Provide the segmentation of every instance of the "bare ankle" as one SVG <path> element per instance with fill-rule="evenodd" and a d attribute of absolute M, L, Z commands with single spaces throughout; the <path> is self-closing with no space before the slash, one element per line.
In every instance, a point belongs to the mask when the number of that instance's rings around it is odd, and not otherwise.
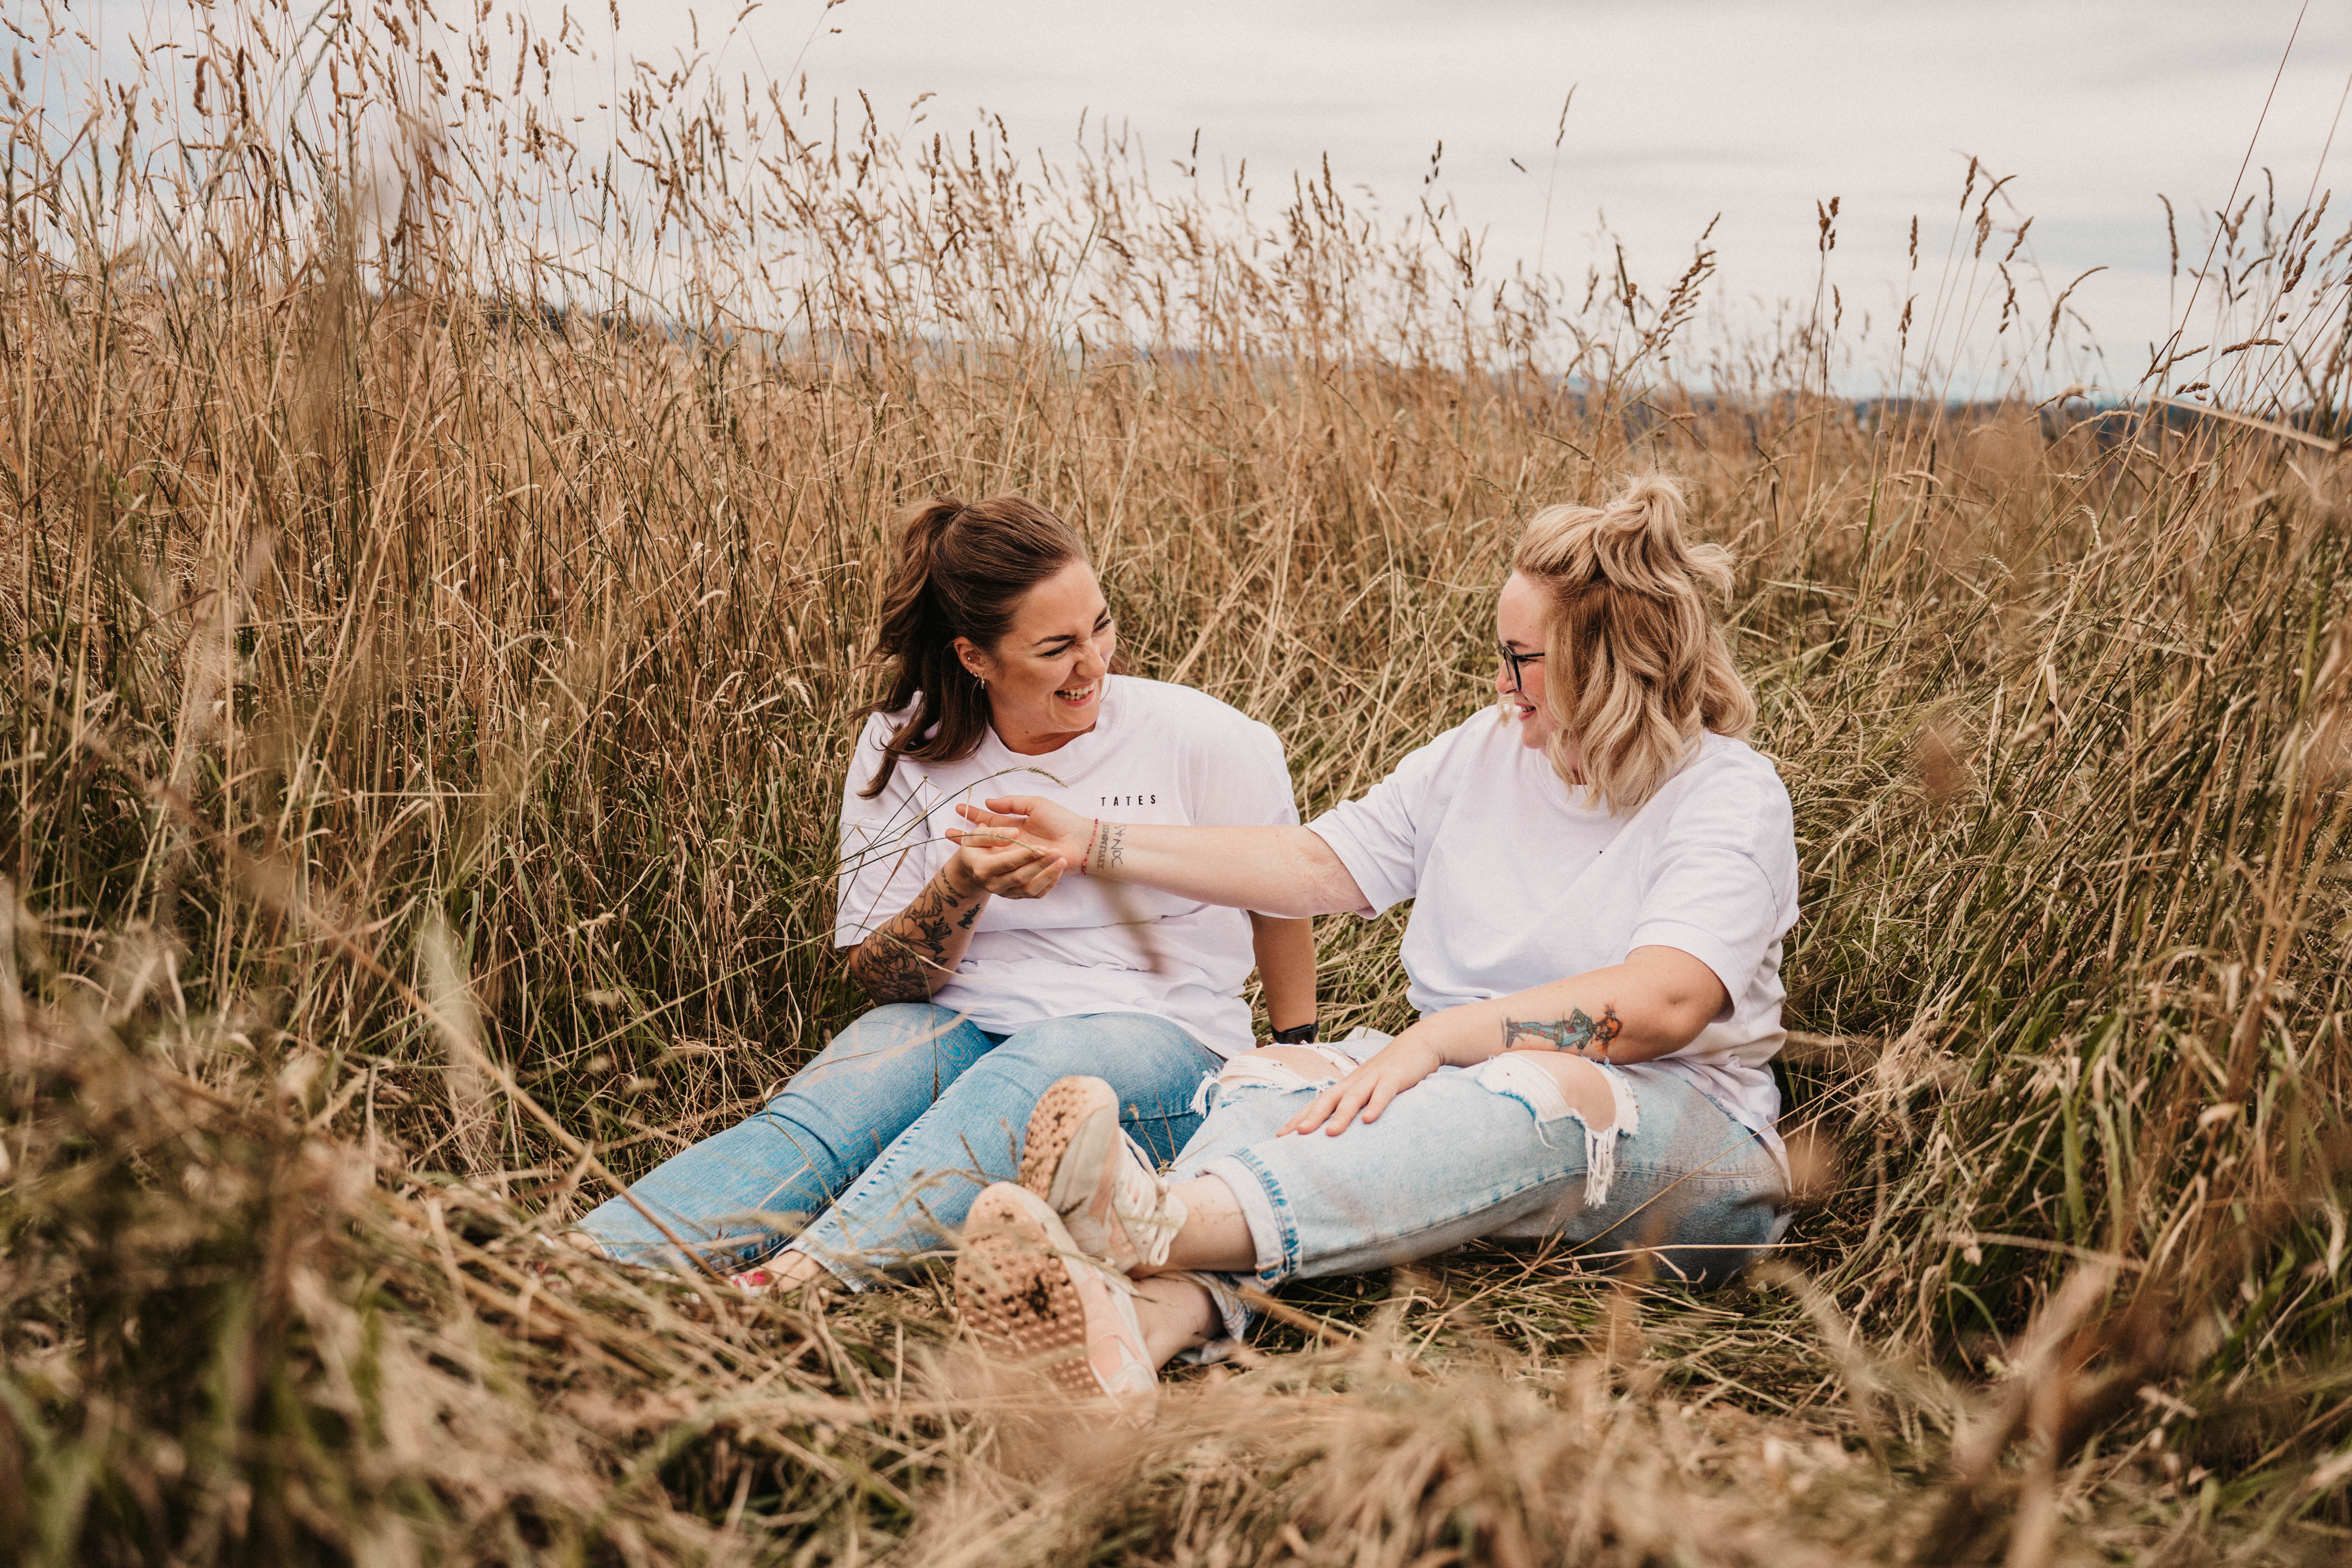
<path fill-rule="evenodd" d="M 775 1257 L 766 1267 L 773 1290 L 781 1294 L 793 1294 L 814 1286 L 822 1291 L 830 1289 L 835 1282 L 833 1274 L 809 1254 L 789 1247 Z"/>
<path fill-rule="evenodd" d="M 1221 1326 L 1220 1315 L 1207 1289 L 1193 1279 L 1170 1275 L 1152 1275 L 1135 1279 L 1134 1307 L 1154 1369 L 1160 1368 L 1181 1352 L 1207 1342 Z"/>

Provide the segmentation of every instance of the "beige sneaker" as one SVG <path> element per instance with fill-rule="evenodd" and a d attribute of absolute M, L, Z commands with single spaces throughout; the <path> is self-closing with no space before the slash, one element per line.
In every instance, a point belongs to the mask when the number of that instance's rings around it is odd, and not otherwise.
<path fill-rule="evenodd" d="M 1046 1202 L 1061 1218 L 1079 1250 L 1123 1273 L 1165 1266 L 1171 1242 L 1187 1218 L 1183 1203 L 1175 1198 L 1147 1156 L 1121 1129 L 1118 1097 L 1106 1081 L 1094 1077 L 1074 1076 L 1056 1080 L 1041 1097 L 1029 1121 L 1018 1177 L 1021 1186 Z"/>
<path fill-rule="evenodd" d="M 1149 1420 L 1157 1404 L 1158 1380 L 1140 1331 L 1128 1283 L 1078 1253 L 1060 1219 L 1037 1196 L 1013 1184 L 1000 1183 L 987 1187 L 972 1204 L 953 1275 L 960 1314 L 978 1337 L 1000 1352 L 1033 1364 L 1074 1398 L 1107 1400 L 1122 1419 L 1138 1426 Z"/>

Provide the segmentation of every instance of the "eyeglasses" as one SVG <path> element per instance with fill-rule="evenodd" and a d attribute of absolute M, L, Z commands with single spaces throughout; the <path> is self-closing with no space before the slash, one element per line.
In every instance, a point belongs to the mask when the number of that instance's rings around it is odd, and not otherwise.
<path fill-rule="evenodd" d="M 1544 653 L 1518 653 L 1507 646 L 1497 645 L 1500 656 L 1511 673 L 1513 688 L 1518 694 L 1524 696 L 1524 669 L 1526 666 L 1541 663 L 1545 657 Z"/>

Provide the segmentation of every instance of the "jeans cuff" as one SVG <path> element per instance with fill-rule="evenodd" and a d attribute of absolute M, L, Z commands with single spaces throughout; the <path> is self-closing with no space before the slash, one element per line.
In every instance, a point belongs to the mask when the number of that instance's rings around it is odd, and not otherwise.
<path fill-rule="evenodd" d="M 1273 1176 L 1244 1153 L 1219 1157 L 1202 1167 L 1200 1174 L 1219 1178 L 1232 1190 L 1252 1237 L 1258 1281 L 1267 1289 L 1289 1277 L 1298 1267 L 1298 1241 Z"/>

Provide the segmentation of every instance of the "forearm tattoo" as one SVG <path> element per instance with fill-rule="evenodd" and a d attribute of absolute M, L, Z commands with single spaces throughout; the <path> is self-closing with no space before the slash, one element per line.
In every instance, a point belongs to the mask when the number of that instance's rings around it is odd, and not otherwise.
<path fill-rule="evenodd" d="M 948 971 L 947 949 L 956 931 L 970 931 L 985 900 L 975 894 L 960 912 L 958 905 L 964 903 L 943 873 L 929 882 L 899 915 L 875 931 L 859 947 L 852 971 L 866 991 L 877 1003 L 928 1001 L 934 985 Z"/>
<path fill-rule="evenodd" d="M 1555 1049 L 1607 1061 L 1609 1045 L 1622 1033 L 1622 1025 L 1612 1005 L 1604 1005 L 1601 1017 L 1597 1022 L 1580 1009 L 1572 1009 L 1566 1020 L 1504 1020 L 1504 1049 L 1508 1050 L 1526 1039 L 1541 1042 Z"/>
<path fill-rule="evenodd" d="M 1123 869 L 1125 825 L 1101 823 L 1086 868 L 1090 874 L 1102 875 L 1115 869 Z"/>

